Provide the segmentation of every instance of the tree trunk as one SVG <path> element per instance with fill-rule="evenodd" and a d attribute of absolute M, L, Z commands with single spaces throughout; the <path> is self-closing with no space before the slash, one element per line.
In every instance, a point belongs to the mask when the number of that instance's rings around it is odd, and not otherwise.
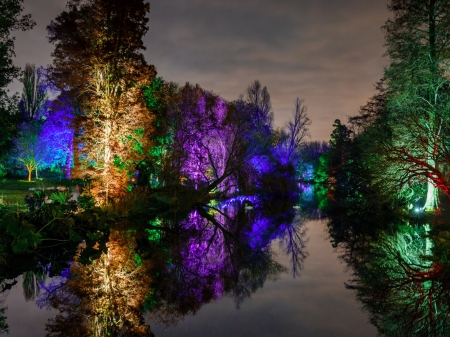
<path fill-rule="evenodd" d="M 432 182 L 428 177 L 427 190 L 427 196 L 424 208 L 425 211 L 433 211 L 438 208 L 438 191 L 435 186 Z"/>

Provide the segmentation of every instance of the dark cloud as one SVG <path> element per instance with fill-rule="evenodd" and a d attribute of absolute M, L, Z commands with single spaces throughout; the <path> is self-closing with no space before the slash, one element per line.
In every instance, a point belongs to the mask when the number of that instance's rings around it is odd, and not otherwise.
<path fill-rule="evenodd" d="M 299 96 L 305 99 L 312 121 L 311 132 L 314 140 L 328 139 L 335 119 L 346 120 L 346 116 L 353 114 L 374 94 L 373 84 L 381 78 L 386 61 L 383 57 L 383 34 L 380 28 L 388 18 L 386 2 L 378 0 L 240 0 L 151 0 L 150 29 L 144 40 L 148 50 L 144 52 L 148 61 L 156 66 L 160 76 L 182 84 L 187 81 L 200 84 L 204 88 L 215 92 L 230 100 L 236 99 L 253 80 L 258 79 L 267 86 L 271 95 L 277 125 L 281 125 L 290 115 L 295 97 Z M 64 9 L 65 2 L 60 0 L 25 0 L 26 11 L 31 13 L 39 24 L 33 31 L 17 34 L 16 51 L 18 65 L 23 66 L 26 62 L 44 65 L 51 62 L 50 54 L 53 46 L 47 43 L 45 27 L 54 17 Z M 17 90 L 21 88 L 17 84 L 13 88 Z"/>

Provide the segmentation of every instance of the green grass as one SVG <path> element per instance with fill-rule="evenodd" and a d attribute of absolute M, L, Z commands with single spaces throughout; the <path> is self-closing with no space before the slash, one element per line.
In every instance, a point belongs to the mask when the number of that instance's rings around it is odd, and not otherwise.
<path fill-rule="evenodd" d="M 25 210 L 27 209 L 24 199 L 30 188 L 41 189 L 52 187 L 65 186 L 67 187 L 71 185 L 69 180 L 61 181 L 58 179 L 56 180 L 41 180 L 33 181 L 29 182 L 25 180 L 10 180 L 0 181 L 0 204 L 6 207 L 14 209 Z"/>

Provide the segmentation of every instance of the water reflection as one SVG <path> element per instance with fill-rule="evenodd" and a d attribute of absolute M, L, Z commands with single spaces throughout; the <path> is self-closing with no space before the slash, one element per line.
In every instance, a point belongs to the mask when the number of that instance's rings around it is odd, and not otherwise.
<path fill-rule="evenodd" d="M 24 295 L 27 300 L 36 300 L 37 306 L 57 309 L 59 313 L 45 325 L 49 336 L 152 336 L 150 329 L 143 318 L 149 316 L 154 320 L 168 325 L 176 323 L 186 315 L 193 315 L 205 304 L 226 296 L 232 297 L 237 308 L 267 281 L 275 279 L 288 269 L 275 261 L 271 245 L 274 240 L 279 240 L 285 253 L 290 256 L 291 270 L 294 276 L 299 275 L 307 254 L 303 222 L 308 216 L 297 208 L 298 198 L 280 200 L 249 198 L 241 198 L 197 206 L 187 217 L 177 213 L 149 219 L 144 224 L 121 221 L 111 231 L 108 242 L 100 244 L 84 243 L 75 248 L 71 242 L 70 247 L 58 246 L 58 250 L 46 249 L 47 254 L 12 254 L 7 258 L 11 261 L 27 260 L 28 263 L 5 269 L 2 286 L 6 288 L 15 286 L 14 279 L 22 273 Z M 70 262 L 61 260 L 61 250 L 71 254 Z"/>
<path fill-rule="evenodd" d="M 296 219 L 292 203 L 279 204 L 280 209 L 273 211 L 265 203 L 252 199 L 243 200 L 230 200 L 217 206 L 199 207 L 180 222 L 173 219 L 158 219 L 159 227 L 158 235 L 150 235 L 152 239 L 156 237 L 160 249 L 155 249 L 155 243 L 151 241 L 141 240 L 140 252 L 143 256 L 159 262 L 154 281 L 154 290 L 150 298 L 150 313 L 154 320 L 167 324 L 171 324 L 188 314 L 195 314 L 205 303 L 230 295 L 238 306 L 269 279 L 274 279 L 286 269 L 274 260 L 270 244 L 274 240 L 288 234 L 292 235 L 286 250 L 293 253 L 296 270 L 300 270 L 305 256 L 302 226 Z"/>
<path fill-rule="evenodd" d="M 449 265 L 447 257 L 448 240 L 445 236 L 449 229 L 448 222 L 437 221 L 437 216 L 419 219 L 408 215 L 389 212 L 385 207 L 383 212 L 359 209 L 354 203 L 352 208 L 343 208 L 336 204 L 330 213 L 329 229 L 331 240 L 341 253 L 341 257 L 353 271 L 353 278 L 346 287 L 356 291 L 357 297 L 361 302 L 371 321 L 383 336 L 450 336 L 450 282 Z"/>

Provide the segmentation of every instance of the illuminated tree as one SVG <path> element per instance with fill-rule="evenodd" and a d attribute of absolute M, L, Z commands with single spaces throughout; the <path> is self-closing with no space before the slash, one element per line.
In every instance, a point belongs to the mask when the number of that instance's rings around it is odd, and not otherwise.
<path fill-rule="evenodd" d="M 49 110 L 46 118 L 42 126 L 38 141 L 43 153 L 41 166 L 48 168 L 54 171 L 62 172 L 64 167 L 66 177 L 70 177 L 70 172 L 73 161 L 73 142 L 74 132 L 73 128 L 74 110 L 73 104 L 66 95 L 60 95 L 52 104 Z"/>
<path fill-rule="evenodd" d="M 75 164 L 74 177 L 89 173 L 92 177 L 99 179 L 99 185 L 93 190 L 103 202 L 108 202 L 109 195 L 116 196 L 125 191 L 128 171 L 132 171 L 134 163 L 140 160 L 148 149 L 149 143 L 152 117 L 144 104 L 141 86 L 150 82 L 156 73 L 154 67 L 147 64 L 141 52 L 145 48 L 142 39 L 148 29 L 146 16 L 149 11 L 149 4 L 141 0 L 124 1 L 116 0 L 69 0 L 68 11 L 60 14 L 48 27 L 49 41 L 56 46 L 53 53 L 54 61 L 49 71 L 49 77 L 57 88 L 67 91 L 80 107 L 80 111 L 75 117 Z"/>
<path fill-rule="evenodd" d="M 15 141 L 14 141 L 17 160 L 25 166 L 27 170 L 28 174 L 28 181 L 31 181 L 32 172 L 38 168 L 42 161 L 44 153 L 43 148 L 39 142 L 40 126 L 36 123 L 22 123 L 20 127 L 19 135 Z"/>
<path fill-rule="evenodd" d="M 152 157 L 154 161 L 153 172 L 157 173 L 160 186 L 165 186 L 166 190 L 176 190 L 177 186 L 184 185 L 200 191 L 203 196 L 212 191 L 220 191 L 226 193 L 233 192 L 238 185 L 239 175 L 253 165 L 252 160 L 258 161 L 258 156 L 267 155 L 271 144 L 271 132 L 272 128 L 270 114 L 267 105 L 270 101 L 266 90 L 264 103 L 256 102 L 268 111 L 263 111 L 257 105 L 240 100 L 229 103 L 220 97 L 199 87 L 188 84 L 177 89 L 171 84 L 160 85 L 148 88 L 146 92 L 147 103 L 149 107 L 155 110 L 158 117 L 155 123 L 157 132 L 154 139 L 156 146 L 152 151 Z M 244 179 L 246 184 L 249 179 Z"/>
<path fill-rule="evenodd" d="M 450 113 L 448 89 L 449 83 L 448 72 L 450 68 L 449 37 L 447 33 L 450 26 L 450 0 L 429 0 L 425 1 L 413 0 L 392 0 L 388 7 L 394 14 L 394 18 L 387 21 L 385 26 L 387 53 L 391 59 L 391 64 L 385 69 L 385 83 L 388 90 L 386 103 L 390 115 L 384 126 L 388 126 L 391 133 L 382 141 L 383 157 L 384 166 L 380 180 L 388 179 L 396 189 L 404 189 L 417 184 L 427 184 L 425 210 L 432 210 L 437 207 L 437 187 L 448 191 L 448 157 L 447 153 L 448 141 L 446 133 Z"/>

